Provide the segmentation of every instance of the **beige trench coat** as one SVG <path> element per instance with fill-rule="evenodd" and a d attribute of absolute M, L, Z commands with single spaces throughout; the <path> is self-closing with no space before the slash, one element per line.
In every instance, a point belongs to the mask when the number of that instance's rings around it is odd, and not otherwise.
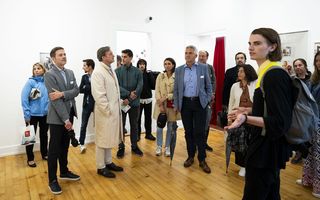
<path fill-rule="evenodd" d="M 174 74 L 169 78 L 165 72 L 164 72 L 162 73 L 161 73 L 157 76 L 155 90 L 155 96 L 156 100 L 163 98 L 161 97 L 165 97 L 169 100 L 173 100 L 174 82 L 174 80 L 175 74 Z M 173 108 L 167 108 L 166 105 L 166 101 L 164 105 L 164 106 L 166 110 L 167 118 L 168 116 L 168 121 L 176 121 L 181 119 L 180 112 L 176 113 Z M 160 112 L 160 109 L 157 103 L 156 103 L 154 107 L 154 110 L 153 117 L 155 120 L 157 119 Z"/>
<path fill-rule="evenodd" d="M 123 140 L 122 127 L 122 120 L 120 104 L 120 93 L 118 81 L 116 75 L 109 66 L 105 65 L 105 64 L 101 62 L 94 70 L 92 74 L 91 80 L 92 94 L 95 100 L 94 117 L 95 115 L 95 142 L 98 147 L 103 148 L 108 148 L 117 147 L 119 143 Z"/>

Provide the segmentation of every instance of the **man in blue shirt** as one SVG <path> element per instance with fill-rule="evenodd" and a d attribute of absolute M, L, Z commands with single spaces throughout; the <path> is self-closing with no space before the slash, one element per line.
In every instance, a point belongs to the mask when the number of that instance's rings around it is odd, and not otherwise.
<path fill-rule="evenodd" d="M 188 154 L 188 158 L 184 163 L 184 167 L 190 167 L 194 162 L 194 158 L 197 148 L 198 150 L 198 155 L 199 165 L 205 173 L 211 173 L 211 170 L 205 161 L 206 155 L 205 149 L 206 145 L 205 134 L 205 126 L 207 113 L 206 109 L 212 98 L 212 87 L 207 66 L 202 64 L 196 63 L 197 51 L 195 46 L 190 45 L 185 48 L 185 57 L 186 63 L 175 70 L 174 97 L 174 109 L 181 112 L 181 116 L 185 131 L 185 136 Z"/>

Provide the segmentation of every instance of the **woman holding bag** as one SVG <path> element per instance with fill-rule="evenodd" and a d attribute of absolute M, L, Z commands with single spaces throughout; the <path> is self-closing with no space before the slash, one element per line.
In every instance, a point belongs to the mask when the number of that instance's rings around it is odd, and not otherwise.
<path fill-rule="evenodd" d="M 40 150 L 42 157 L 42 159 L 47 160 L 47 155 L 48 135 L 47 133 L 48 129 L 48 125 L 46 122 L 46 118 L 48 110 L 48 104 L 49 100 L 48 97 L 48 93 L 44 83 L 44 75 L 46 71 L 43 65 L 39 63 L 34 63 L 32 71 L 33 76 L 29 78 L 24 87 L 21 94 L 21 102 L 23 110 L 26 125 L 33 125 L 36 133 L 38 123 L 40 128 Z M 36 167 L 36 163 L 34 161 L 33 144 L 26 146 L 26 152 L 28 161 L 27 162 L 28 166 L 32 167 Z"/>
<path fill-rule="evenodd" d="M 164 61 L 164 65 L 165 71 L 159 74 L 156 80 L 155 93 L 156 100 L 156 104 L 154 108 L 153 119 L 157 120 L 160 113 L 166 113 L 167 117 L 167 129 L 165 147 L 165 156 L 170 156 L 170 151 L 169 144 L 170 146 L 171 135 L 176 134 L 177 127 L 177 123 L 176 121 L 180 119 L 180 114 L 175 112 L 173 108 L 173 101 L 174 79 L 174 73 L 176 65 L 175 60 L 171 58 L 166 58 Z M 157 127 L 157 141 L 156 156 L 160 156 L 162 152 L 163 134 L 163 128 Z"/>

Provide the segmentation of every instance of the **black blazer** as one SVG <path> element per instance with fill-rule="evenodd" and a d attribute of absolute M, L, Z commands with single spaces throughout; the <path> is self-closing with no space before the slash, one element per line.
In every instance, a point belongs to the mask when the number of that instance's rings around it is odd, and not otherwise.
<path fill-rule="evenodd" d="M 84 94 L 83 101 L 83 108 L 88 106 L 93 110 L 95 102 L 91 92 L 91 82 L 88 74 L 84 74 L 82 77 L 79 89 L 80 89 L 80 93 L 82 93 Z"/>
<path fill-rule="evenodd" d="M 224 81 L 223 90 L 222 105 L 227 106 L 229 105 L 230 91 L 233 84 L 237 82 L 238 72 L 238 65 L 227 70 L 225 74 Z"/>

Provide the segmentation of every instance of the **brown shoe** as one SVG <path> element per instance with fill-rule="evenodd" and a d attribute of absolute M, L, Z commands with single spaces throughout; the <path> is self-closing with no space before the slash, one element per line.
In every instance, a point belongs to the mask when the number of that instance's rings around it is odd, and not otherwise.
<path fill-rule="evenodd" d="M 194 158 L 189 158 L 191 157 L 187 158 L 187 159 L 184 163 L 184 167 L 186 168 L 191 166 L 194 162 Z"/>
<path fill-rule="evenodd" d="M 205 161 L 201 161 L 199 165 L 205 173 L 209 173 L 207 174 L 211 173 L 211 170 Z"/>

